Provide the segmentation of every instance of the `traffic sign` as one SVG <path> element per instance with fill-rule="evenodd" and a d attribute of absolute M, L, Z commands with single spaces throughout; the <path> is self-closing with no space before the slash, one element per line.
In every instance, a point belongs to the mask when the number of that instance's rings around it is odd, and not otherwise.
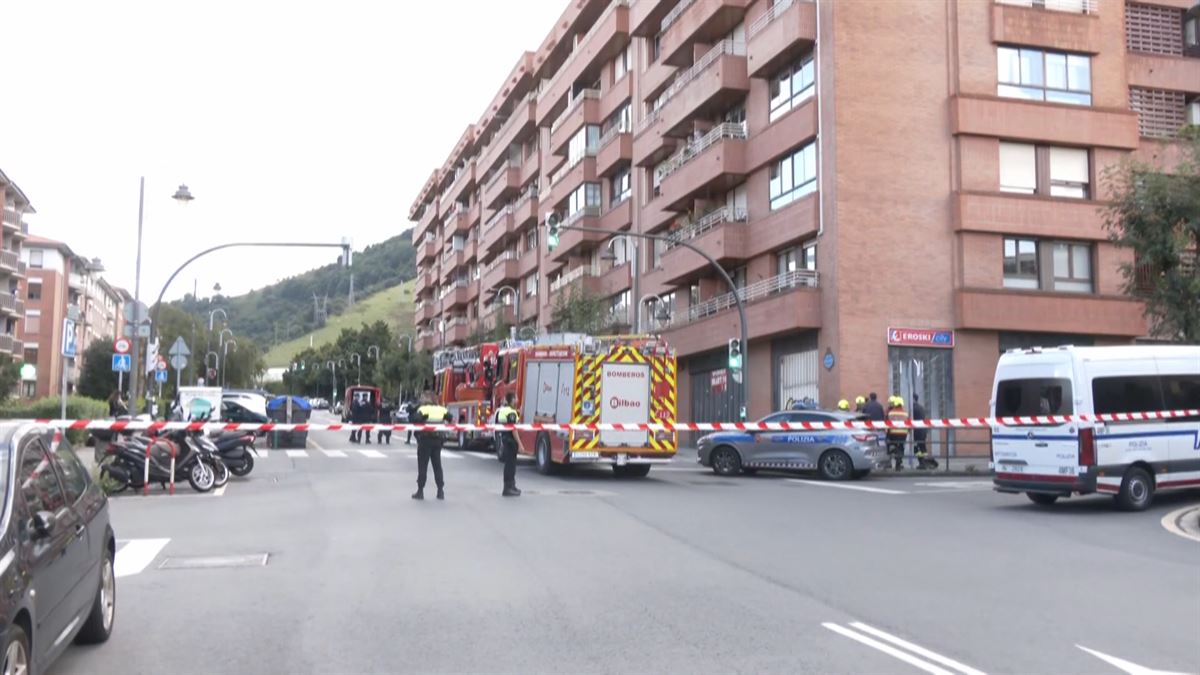
<path fill-rule="evenodd" d="M 129 354 L 112 354 L 112 370 L 115 372 L 130 372 L 132 364 L 132 356 Z"/>
<path fill-rule="evenodd" d="M 76 335 L 76 322 L 70 318 L 64 318 L 63 323 L 63 335 L 61 349 L 62 355 L 69 358 L 73 358 L 77 356 Z"/>
<path fill-rule="evenodd" d="M 187 356 L 178 355 L 172 355 L 170 358 L 170 366 L 177 370 L 182 370 L 187 367 L 188 361 Z"/>
<path fill-rule="evenodd" d="M 123 311 L 123 317 L 127 323 L 133 324 L 147 321 L 149 316 L 149 309 L 146 304 L 139 301 L 130 301 L 124 304 Z"/>
<path fill-rule="evenodd" d="M 125 337 L 130 338 L 136 337 L 143 338 L 148 338 L 150 335 L 150 323 L 143 323 L 140 325 L 135 327 L 133 323 L 128 323 L 123 326 L 123 333 Z"/>
<path fill-rule="evenodd" d="M 155 378 L 156 382 L 160 383 L 167 382 L 168 378 L 168 371 L 161 369 L 155 371 Z"/>
<path fill-rule="evenodd" d="M 168 353 L 172 356 L 190 356 L 191 352 L 181 336 L 180 335 L 172 345 Z"/>
<path fill-rule="evenodd" d="M 167 371 L 168 367 L 166 360 L 161 356 L 159 356 L 156 362 L 155 367 L 155 371 Z"/>
<path fill-rule="evenodd" d="M 131 340 L 125 337 L 119 337 L 114 340 L 113 345 L 114 352 L 118 354 L 126 354 L 130 352 L 132 348 L 132 344 Z"/>

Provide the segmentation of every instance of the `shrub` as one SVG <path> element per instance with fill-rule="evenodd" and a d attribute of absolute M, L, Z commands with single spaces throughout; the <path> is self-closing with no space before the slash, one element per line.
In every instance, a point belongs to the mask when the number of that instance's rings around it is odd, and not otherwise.
<path fill-rule="evenodd" d="M 0 419 L 57 419 L 60 414 L 60 399 L 56 397 L 46 397 L 32 402 L 24 401 L 10 401 L 0 408 Z M 72 396 L 67 399 L 66 413 L 67 419 L 103 419 L 107 417 L 107 402 L 80 396 Z M 77 448 L 86 441 L 87 432 L 76 430 L 67 432 L 67 439 Z"/>

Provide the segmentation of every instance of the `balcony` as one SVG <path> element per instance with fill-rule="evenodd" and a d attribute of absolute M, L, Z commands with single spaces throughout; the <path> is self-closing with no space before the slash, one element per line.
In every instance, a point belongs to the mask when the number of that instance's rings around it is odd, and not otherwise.
<path fill-rule="evenodd" d="M 427 260 L 435 259 L 441 250 L 441 243 L 431 232 L 424 235 L 417 247 L 417 262 L 420 263 Z"/>
<path fill-rule="evenodd" d="M 480 246 L 484 252 L 490 251 L 496 246 L 506 240 L 509 235 L 514 232 L 513 223 L 513 204 L 506 204 L 498 210 L 486 221 L 481 233 Z"/>
<path fill-rule="evenodd" d="M 613 57 L 629 43 L 629 8 L 627 0 L 615 0 L 597 19 L 577 43 L 574 50 L 543 87 L 538 97 L 538 125 L 544 125 L 556 103 L 564 98 L 573 84 L 585 74 L 597 70 L 596 66 Z"/>
<path fill-rule="evenodd" d="M 536 113 L 536 92 L 531 92 L 523 100 L 515 105 L 507 120 L 503 124 L 492 139 L 491 143 L 484 157 L 485 166 L 490 167 L 494 166 L 504 158 L 512 144 L 525 136 L 527 132 L 535 128 L 537 122 Z"/>
<path fill-rule="evenodd" d="M 747 60 L 749 75 L 756 77 L 768 77 L 784 65 L 812 48 L 816 39 L 816 4 L 810 0 L 779 0 L 750 24 L 748 29 Z"/>
<path fill-rule="evenodd" d="M 1200 58 L 1129 52 L 1125 55 L 1129 85 L 1135 87 L 1182 92 L 1200 93 Z"/>
<path fill-rule="evenodd" d="M 419 295 L 422 292 L 432 287 L 432 282 L 435 276 L 431 270 L 425 269 L 418 271 L 415 277 L 414 288 L 414 292 Z"/>
<path fill-rule="evenodd" d="M 601 137 L 598 146 L 596 165 L 598 175 L 609 175 L 612 170 L 621 164 L 629 164 L 632 159 L 632 136 L 629 131 L 618 126 L 614 126 Z"/>
<path fill-rule="evenodd" d="M 528 250 L 521 253 L 518 257 L 518 270 L 517 268 L 518 278 L 522 279 L 538 270 L 539 266 L 539 255 L 537 250 Z"/>
<path fill-rule="evenodd" d="M 457 307 L 464 306 L 469 302 L 467 282 L 463 281 L 447 287 L 440 295 L 440 305 L 443 313 Z"/>
<path fill-rule="evenodd" d="M 511 161 L 503 164 L 500 169 L 493 173 L 485 184 L 483 192 L 483 204 L 490 209 L 494 209 L 498 205 L 511 199 L 519 192 L 521 185 L 521 163 L 517 161 Z"/>
<path fill-rule="evenodd" d="M 419 351 L 431 351 L 438 347 L 438 343 L 436 335 L 433 331 L 427 330 L 422 331 L 418 331 L 414 344 L 414 348 Z"/>
<path fill-rule="evenodd" d="M 674 0 L 635 0 L 630 6 L 630 26 L 632 34 L 643 37 L 652 37 L 659 32 L 662 20 L 673 8 Z"/>
<path fill-rule="evenodd" d="M 513 203 L 513 231 L 516 232 L 528 225 L 539 221 L 538 211 L 539 207 L 538 191 L 536 186 L 531 186 Z"/>
<path fill-rule="evenodd" d="M 727 40 L 716 44 L 690 68 L 682 72 L 658 100 L 663 120 L 663 134 L 670 136 L 685 136 L 691 132 L 694 119 L 709 117 L 744 99 L 750 88 L 744 44 Z"/>
<path fill-rule="evenodd" d="M 438 308 L 437 303 L 433 302 L 420 301 L 414 308 L 414 320 L 419 323 L 423 323 L 435 318 L 438 313 Z"/>
<path fill-rule="evenodd" d="M 473 158 L 460 169 L 450 186 L 447 192 L 443 195 L 443 199 L 449 199 L 456 202 L 461 201 L 468 188 L 473 187 L 476 180 L 476 161 Z"/>
<path fill-rule="evenodd" d="M 1097 12 L 1098 0 L 996 0 L 992 8 L 992 41 L 999 44 L 1017 44 L 1080 53 L 1098 54 L 1107 44 Z"/>
<path fill-rule="evenodd" d="M 1138 146 L 1138 121 L 1136 115 L 1128 110 L 1026 101 L 1018 99 L 987 96 L 959 95 L 950 98 L 950 116 L 952 133 L 1004 138 L 1010 140 L 1135 150 Z"/>
<path fill-rule="evenodd" d="M 467 318 L 459 316 L 451 319 L 446 322 L 444 333 L 444 339 L 447 344 L 456 343 L 465 343 L 470 333 L 470 322 Z"/>
<path fill-rule="evenodd" d="M 627 262 L 613 267 L 605 272 L 598 274 L 594 273 L 589 265 L 582 265 L 565 273 L 549 287 L 552 294 L 559 293 L 568 296 L 575 291 L 591 297 L 610 297 L 631 287 L 630 267 Z"/>
<path fill-rule="evenodd" d="M 1077 333 L 1083 325 L 1089 334 L 1129 338 L 1145 336 L 1148 331 L 1143 305 L 1140 301 L 1123 296 L 1109 296 L 1088 294 L 965 288 L 956 291 L 957 328 L 987 330 Z"/>
<path fill-rule="evenodd" d="M 597 148 L 593 146 L 585 150 L 585 155 L 574 164 L 566 163 L 551 175 L 549 180 L 550 192 L 549 204 L 559 204 L 584 182 L 597 182 L 597 178 L 595 154 Z"/>
<path fill-rule="evenodd" d="M 14 274 L 18 273 L 19 269 L 20 258 L 17 252 L 9 250 L 0 250 L 0 270 L 6 271 Z M 78 277 L 78 275 L 70 275 L 74 277 Z"/>
<path fill-rule="evenodd" d="M 664 17 L 660 25 L 660 54 L 664 63 L 684 68 L 692 62 L 693 48 L 696 43 L 711 44 L 729 34 L 743 19 L 751 0 L 681 0 L 674 9 Z"/>
<path fill-rule="evenodd" d="M 519 265 L 516 254 L 504 254 L 490 264 L 482 276 L 482 285 L 484 290 L 489 292 L 502 285 L 509 284 L 520 280 L 520 275 L 518 269 Z"/>
<path fill-rule="evenodd" d="M 668 284 L 677 285 L 712 273 L 711 265 L 707 260 L 679 242 L 684 242 L 698 248 L 724 266 L 735 265 L 746 259 L 747 215 L 744 210 L 721 207 L 669 234 L 672 240 L 661 260 L 661 265 L 666 272 L 665 279 Z"/>
<path fill-rule="evenodd" d="M 18 355 L 15 353 L 16 345 L 21 344 L 16 341 L 13 335 L 7 334 L 0 334 L 0 353 L 12 355 Z"/>
<path fill-rule="evenodd" d="M 442 233 L 443 241 L 451 241 L 455 235 L 465 235 L 470 228 L 469 216 L 471 208 L 463 205 L 458 202 L 444 220 Z"/>
<path fill-rule="evenodd" d="M 635 125 L 632 150 L 634 163 L 642 167 L 649 167 L 657 164 L 674 151 L 675 140 L 668 137 L 663 133 L 665 126 L 661 114 L 661 109 L 651 111 Z"/>
<path fill-rule="evenodd" d="M 512 326 L 516 324 L 516 314 L 509 294 L 506 293 L 505 298 L 510 300 L 510 304 L 504 304 L 493 302 L 490 308 L 486 310 L 483 316 L 485 317 L 484 326 L 489 329 L 494 329 L 499 325 L 503 325 Z"/>
<path fill-rule="evenodd" d="M 0 293 L 0 313 L 4 313 L 20 317 L 24 315 L 24 301 L 17 297 L 17 295 L 14 291 L 13 293 Z"/>
<path fill-rule="evenodd" d="M 554 122 L 551 126 L 550 150 L 553 154 L 566 155 L 571 138 L 586 124 L 599 125 L 603 120 L 600 113 L 601 93 L 598 89 L 584 89 L 570 102 L 565 110 Z"/>
<path fill-rule="evenodd" d="M 574 230 L 566 229 L 561 232 L 559 246 L 549 253 L 549 257 L 552 261 L 563 262 L 572 254 L 584 248 L 602 241 L 608 237 L 607 233 Z M 597 228 L 599 224 L 600 211 L 599 207 L 589 206 L 568 217 L 564 223 L 568 227 L 574 225 L 592 228 Z"/>
<path fill-rule="evenodd" d="M 627 197 L 616 204 L 610 206 L 606 212 L 602 215 L 598 222 L 598 227 L 607 231 L 615 233 L 621 230 L 626 229 L 632 224 L 632 198 Z"/>
<path fill-rule="evenodd" d="M 961 231 L 986 232 L 1052 238 L 1069 238 L 1101 241 L 1109 238 L 1104 226 L 1103 205 L 1094 201 L 1002 193 L 968 193 L 958 193 L 955 202 L 955 228 Z"/>
<path fill-rule="evenodd" d="M 21 214 L 12 209 L 6 207 L 3 210 L 2 220 L 4 229 L 10 231 L 14 236 L 23 238 L 28 235 L 28 225 L 23 220 Z"/>
<path fill-rule="evenodd" d="M 684 210 L 690 207 L 692 199 L 714 192 L 723 192 L 743 181 L 746 174 L 745 150 L 746 140 L 745 124 L 724 123 L 715 127 L 698 140 L 687 145 L 660 168 L 661 192 L 666 201 L 666 209 Z"/>
<path fill-rule="evenodd" d="M 819 277 L 816 271 L 798 270 L 777 275 L 744 287 L 737 292 L 745 305 L 749 339 L 753 340 L 793 331 L 821 328 Z M 740 328 L 733 292 L 727 292 L 675 313 L 664 334 L 668 341 L 680 355 L 691 355 L 724 346 L 729 337 L 738 335 Z"/>

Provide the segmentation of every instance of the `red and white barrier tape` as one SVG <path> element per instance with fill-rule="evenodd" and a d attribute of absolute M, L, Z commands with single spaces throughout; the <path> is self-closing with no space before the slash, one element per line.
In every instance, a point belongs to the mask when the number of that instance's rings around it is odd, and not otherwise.
<path fill-rule="evenodd" d="M 60 429 L 100 431 L 236 431 L 240 432 L 389 430 L 399 432 L 410 431 L 576 431 L 786 431 L 859 429 L 865 430 L 989 428 L 993 426 L 1024 426 L 1149 421 L 1200 416 L 1200 409 L 1128 413 L 980 418 L 957 418 L 897 421 L 791 422 L 768 423 L 752 422 L 675 423 L 623 424 L 619 423 L 579 424 L 566 423 L 472 424 L 315 424 L 190 422 L 40 419 L 28 421 Z"/>

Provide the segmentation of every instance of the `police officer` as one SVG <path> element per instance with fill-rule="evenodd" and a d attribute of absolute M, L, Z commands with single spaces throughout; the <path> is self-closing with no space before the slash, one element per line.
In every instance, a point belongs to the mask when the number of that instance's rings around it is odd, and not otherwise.
<path fill-rule="evenodd" d="M 503 476 L 504 485 L 502 493 L 503 497 L 516 497 L 521 495 L 521 491 L 515 486 L 515 478 L 517 447 L 516 439 L 512 431 L 496 430 L 494 435 L 498 454 L 504 463 Z M 492 418 L 493 422 L 499 424 L 516 424 L 519 420 L 519 414 L 513 407 L 515 400 L 514 394 L 510 392 L 505 395 L 504 404 L 497 408 Z"/>
<path fill-rule="evenodd" d="M 444 478 L 441 457 L 443 434 L 437 431 L 417 431 L 418 464 L 417 491 L 411 495 L 413 499 L 424 500 L 424 487 L 426 483 L 428 465 L 432 463 L 437 492 L 436 497 L 440 500 L 444 499 Z M 430 395 L 426 394 L 422 396 L 422 403 L 413 416 L 413 423 L 443 424 L 451 422 L 449 411 L 444 407 L 433 403 Z"/>

